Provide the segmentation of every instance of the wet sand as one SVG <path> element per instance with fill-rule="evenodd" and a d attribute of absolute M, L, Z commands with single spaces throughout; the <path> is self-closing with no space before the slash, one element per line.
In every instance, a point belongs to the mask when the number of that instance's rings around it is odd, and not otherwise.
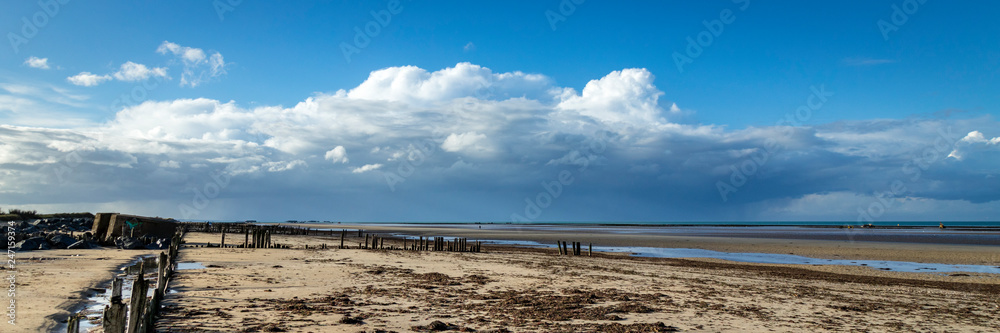
<path fill-rule="evenodd" d="M 871 242 L 855 240 L 839 241 L 815 239 L 781 239 L 736 237 L 676 236 L 657 234 L 608 234 L 591 231 L 550 231 L 533 229 L 527 230 L 494 230 L 439 226 L 388 226 L 343 224 L 331 228 L 363 229 L 375 232 L 397 233 L 420 236 L 466 237 L 470 239 L 489 239 L 531 241 L 553 245 L 557 240 L 581 242 L 598 246 L 636 246 L 704 249 L 724 252 L 792 254 L 823 259 L 882 260 L 906 261 L 926 263 L 990 265 L 1000 266 L 1000 246 L 911 243 L 891 242 Z"/>
<path fill-rule="evenodd" d="M 557 256 L 555 249 L 531 249 L 486 245 L 483 253 L 421 252 L 390 250 L 335 249 L 340 237 L 275 235 L 275 242 L 291 245 L 294 249 L 231 249 L 188 247 L 181 250 L 180 261 L 200 262 L 207 268 L 179 271 L 170 287 L 177 292 L 166 296 L 164 317 L 156 325 L 160 331 L 182 332 L 207 331 L 376 332 L 423 332 L 433 328 L 483 332 L 682 332 L 923 331 L 988 332 L 1000 330 L 1000 276 L 977 274 L 951 276 L 921 273 L 884 272 L 862 267 L 745 264 L 715 260 L 695 260 L 631 257 L 621 254 L 597 254 L 589 256 Z M 218 243 L 219 235 L 192 233 L 185 238 L 189 244 Z M 315 246 L 325 243 L 335 248 L 302 250 L 303 245 Z M 935 262 L 957 259 L 935 258 L 933 250 L 923 256 Z M 956 256 L 969 249 L 952 249 L 943 252 Z M 356 246 L 359 240 L 354 233 L 347 243 Z M 385 245 L 402 245 L 390 239 Z M 805 251 L 807 246 L 799 243 L 796 248 Z"/>

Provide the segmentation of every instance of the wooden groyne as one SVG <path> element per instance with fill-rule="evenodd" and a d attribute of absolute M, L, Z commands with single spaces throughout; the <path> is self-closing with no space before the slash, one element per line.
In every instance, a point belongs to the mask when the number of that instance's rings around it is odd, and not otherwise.
<path fill-rule="evenodd" d="M 482 241 L 470 241 L 466 238 L 422 237 L 411 239 L 400 237 L 386 236 L 375 233 L 366 233 L 364 229 L 357 229 L 357 240 L 348 242 L 349 235 L 354 235 L 352 230 L 349 234 L 348 229 L 335 230 L 283 225 L 261 225 L 246 223 L 228 223 L 182 222 L 182 228 L 186 231 L 220 234 L 219 243 L 194 244 L 186 245 L 190 247 L 249 248 L 276 249 L 291 249 L 290 245 L 277 243 L 272 240 L 272 235 L 284 235 L 323 236 L 335 239 L 339 238 L 339 245 L 334 246 L 324 243 L 317 246 L 304 245 L 302 249 L 351 249 L 425 251 L 464 252 L 475 253 L 482 252 Z M 233 243 L 233 234 L 243 235 L 242 242 Z M 358 244 L 354 248 L 350 244 Z"/>
<path fill-rule="evenodd" d="M 132 286 L 132 293 L 127 305 L 123 300 L 121 291 L 125 280 L 121 277 L 115 277 L 111 284 L 111 296 L 108 304 L 104 309 L 101 320 L 103 332 L 110 333 L 138 333 L 155 332 L 154 323 L 159 314 L 160 306 L 176 267 L 176 262 L 183 236 L 183 231 L 178 230 L 172 238 L 167 252 L 160 252 L 159 256 L 142 258 L 137 263 L 125 268 L 126 274 L 136 274 Z M 157 278 L 152 297 L 147 297 L 151 283 L 145 279 L 145 269 L 155 264 L 157 268 Z M 80 321 L 83 317 L 81 313 L 74 313 L 67 320 L 67 332 L 78 333 L 80 329 Z"/>
<path fill-rule="evenodd" d="M 572 242 L 568 244 L 566 241 L 557 241 L 556 246 L 560 255 L 569 255 L 571 251 L 573 256 L 581 256 L 583 251 L 582 246 L 582 242 Z M 593 248 L 592 243 L 589 243 L 587 253 L 588 256 L 592 256 L 593 252 Z"/>

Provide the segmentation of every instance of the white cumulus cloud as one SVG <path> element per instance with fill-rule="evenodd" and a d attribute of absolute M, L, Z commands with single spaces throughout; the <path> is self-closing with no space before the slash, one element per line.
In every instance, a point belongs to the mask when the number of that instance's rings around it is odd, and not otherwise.
<path fill-rule="evenodd" d="M 112 79 L 112 77 L 108 75 L 98 75 L 88 72 L 82 72 L 78 74 L 67 78 L 67 81 L 75 85 L 89 87 L 98 85 L 103 82 Z"/>
<path fill-rule="evenodd" d="M 90 208 L 93 188 L 108 189 L 102 203 L 143 201 L 176 210 L 178 202 L 191 201 L 189 190 L 212 182 L 229 184 L 216 201 L 240 209 L 254 209 L 254 203 L 266 199 L 290 207 L 303 204 L 302 198 L 332 196 L 329 209 L 351 213 L 376 198 L 396 207 L 415 207 L 414 203 L 435 203 L 427 214 L 462 211 L 490 212 L 483 219 L 502 220 L 523 209 L 522 197 L 539 192 L 539 184 L 550 184 L 561 171 L 573 172 L 573 193 L 545 211 L 546 218 L 649 219 L 657 217 L 739 219 L 795 208 L 789 202 L 819 206 L 853 199 L 844 211 L 853 212 L 855 201 L 864 201 L 897 178 L 905 182 L 908 198 L 966 202 L 975 207 L 998 210 L 1000 179 L 996 145 L 984 133 L 999 133 L 1000 125 L 990 117 L 971 119 L 886 119 L 818 124 L 808 127 L 770 126 L 730 129 L 720 125 L 675 123 L 671 115 L 690 111 L 665 99 L 646 69 L 624 69 L 590 81 L 582 91 L 556 85 L 544 75 L 494 71 L 464 62 L 438 71 L 407 66 L 378 69 L 357 86 L 330 94 L 316 94 L 288 107 L 202 98 L 150 101 L 123 108 L 105 123 L 57 128 L 0 125 L 0 202 L 67 202 Z M 747 170 L 748 164 L 755 171 L 744 179 L 751 187 L 741 187 L 723 202 L 715 184 L 732 181 L 734 170 Z M 37 91 L 15 85 L 0 85 L 0 110 Z M 207 65 L 212 55 L 185 51 L 178 45 L 178 61 L 203 59 Z M 954 148 L 963 149 L 963 162 L 943 158 Z M 167 209 L 153 214 L 184 217 Z M 97 82 L 109 78 L 91 74 Z M 55 171 L 70 166 L 72 173 Z M 630 208 L 607 211 L 608 206 Z M 375 175 L 353 176 L 375 170 Z M 774 144 L 780 149 L 765 153 Z"/>
<path fill-rule="evenodd" d="M 476 154 L 481 153 L 488 152 L 492 150 L 489 146 L 486 135 L 474 132 L 466 132 L 468 133 L 457 134 L 453 133 L 448 136 L 441 145 L 442 149 L 449 152 L 463 152 Z"/>
<path fill-rule="evenodd" d="M 993 145 L 1000 144 L 1000 137 L 995 137 L 991 139 L 986 139 L 983 133 L 976 131 L 972 131 L 965 136 L 961 141 L 971 143 L 980 143 L 989 144 Z"/>
<path fill-rule="evenodd" d="M 155 68 L 150 68 L 144 65 L 128 61 L 120 67 L 119 71 L 112 74 L 115 79 L 122 81 L 137 81 L 144 80 L 152 76 L 167 77 L 167 69 L 163 67 Z"/>
<path fill-rule="evenodd" d="M 226 73 L 225 68 L 226 64 L 223 57 L 219 52 L 207 53 L 203 49 L 184 46 L 167 41 L 165 41 L 157 48 L 157 52 L 163 54 L 172 54 L 183 63 L 183 67 L 180 85 L 194 87 Z"/>
<path fill-rule="evenodd" d="M 356 168 L 352 170 L 352 173 L 362 173 L 374 170 L 380 169 L 383 165 L 381 164 L 375 163 L 377 164 L 368 164 L 361 166 L 363 167 Z"/>
<path fill-rule="evenodd" d="M 658 102 L 659 97 L 664 94 L 653 85 L 654 76 L 647 69 L 625 69 L 621 71 L 615 71 L 600 79 L 589 81 L 579 96 L 572 89 L 557 108 L 564 110 L 570 110 L 606 123 L 618 123 L 643 127 L 652 124 L 664 123 L 663 111 Z M 671 111 L 680 109 L 672 105 Z"/>
<path fill-rule="evenodd" d="M 349 161 L 346 150 L 343 146 L 338 146 L 333 149 L 326 152 L 325 155 L 325 159 L 332 161 L 333 164 L 340 163 L 348 163 Z"/>
<path fill-rule="evenodd" d="M 48 58 L 40 58 L 32 56 L 25 60 L 24 64 L 28 66 L 33 68 L 44 69 L 50 69 L 48 62 Z"/>

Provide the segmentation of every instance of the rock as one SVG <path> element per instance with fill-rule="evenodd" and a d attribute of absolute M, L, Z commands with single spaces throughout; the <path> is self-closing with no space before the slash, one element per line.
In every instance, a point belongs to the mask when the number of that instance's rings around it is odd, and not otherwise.
<path fill-rule="evenodd" d="M 51 246 L 46 242 L 44 242 L 40 244 L 37 249 L 40 250 L 47 250 L 51 249 Z"/>
<path fill-rule="evenodd" d="M 169 248 L 169 244 L 167 243 L 163 243 L 162 240 L 158 240 L 155 242 L 153 242 L 145 246 L 146 249 L 165 249 Z"/>
<path fill-rule="evenodd" d="M 74 243 L 67 247 L 67 249 L 89 249 L 95 248 L 99 247 L 95 244 L 86 240 L 81 240 Z"/>
<path fill-rule="evenodd" d="M 38 250 L 43 243 L 48 247 L 48 245 L 44 237 L 34 237 L 32 238 L 26 239 L 16 243 L 12 249 L 16 251 L 23 251 Z"/>
<path fill-rule="evenodd" d="M 169 238 L 161 238 L 156 241 L 156 244 L 158 244 L 160 249 L 165 249 L 170 247 L 171 243 L 171 239 Z"/>
<path fill-rule="evenodd" d="M 131 237 L 123 236 L 117 237 L 114 242 L 116 246 L 120 249 L 142 249 L 146 246 L 139 240 Z"/>
<path fill-rule="evenodd" d="M 454 329 L 454 326 L 440 321 L 434 321 L 427 325 L 427 329 L 433 331 L 442 331 L 447 330 Z"/>
<path fill-rule="evenodd" d="M 53 234 L 48 237 L 48 241 L 52 248 L 57 249 L 64 249 L 79 241 L 77 239 L 69 235 L 65 234 Z"/>

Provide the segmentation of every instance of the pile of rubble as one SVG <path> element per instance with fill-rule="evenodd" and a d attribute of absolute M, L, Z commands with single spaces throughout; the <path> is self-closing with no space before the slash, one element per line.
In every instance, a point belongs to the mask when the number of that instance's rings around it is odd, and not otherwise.
<path fill-rule="evenodd" d="M 89 232 L 93 223 L 93 218 L 50 218 L 46 219 L 37 219 L 29 221 L 10 221 L 5 223 L 9 227 L 13 227 L 13 230 L 8 229 L 8 240 L 13 233 L 15 245 L 10 249 L 18 251 L 57 249 L 87 249 L 100 247 Z M 8 242 L 1 242 L 4 249 L 8 247 Z M 72 235 L 78 232 L 85 232 L 82 234 Z"/>

